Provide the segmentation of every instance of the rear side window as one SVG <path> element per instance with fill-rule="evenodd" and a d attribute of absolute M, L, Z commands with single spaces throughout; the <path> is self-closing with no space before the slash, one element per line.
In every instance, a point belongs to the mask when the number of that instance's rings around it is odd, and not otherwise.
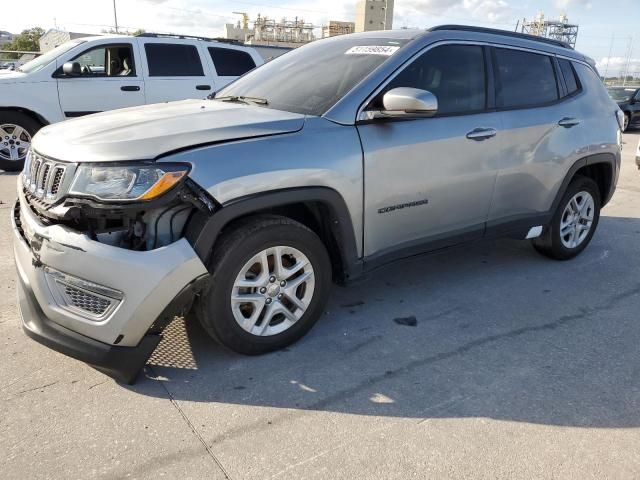
<path fill-rule="evenodd" d="M 431 49 L 420 57 L 407 67 L 395 78 L 390 82 L 385 91 L 400 87 L 410 87 L 429 91 L 435 95 L 438 101 L 438 114 L 459 114 L 476 112 L 485 109 L 486 104 L 485 61 L 482 47 L 470 45 L 448 45 Z"/>
<path fill-rule="evenodd" d="M 202 64 L 196 47 L 192 45 L 174 44 L 146 43 L 145 48 L 150 76 L 176 76 L 180 77 L 189 76 L 204 76 Z"/>
<path fill-rule="evenodd" d="M 558 100 L 559 96 L 555 73 L 551 58 L 545 55 L 516 50 L 496 48 L 495 53 L 496 69 L 496 103 L 499 108 L 512 108 L 533 107 L 549 103 Z"/>
<path fill-rule="evenodd" d="M 248 53 L 243 51 L 225 48 L 209 47 L 208 50 L 215 67 L 216 71 L 219 76 L 240 76 L 256 67 L 256 65 L 252 57 Z"/>
<path fill-rule="evenodd" d="M 563 59 L 558 60 L 560 67 L 560 69 L 564 78 L 567 89 L 567 94 L 571 95 L 579 90 L 579 85 L 576 76 L 575 72 L 570 61 Z"/>

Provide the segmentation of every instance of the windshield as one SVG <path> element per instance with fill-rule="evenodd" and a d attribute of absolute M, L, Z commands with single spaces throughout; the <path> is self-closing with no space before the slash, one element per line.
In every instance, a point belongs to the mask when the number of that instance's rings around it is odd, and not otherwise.
<path fill-rule="evenodd" d="M 636 89 L 618 88 L 609 88 L 608 91 L 609 94 L 612 99 L 618 102 L 628 101 L 632 96 L 635 93 Z"/>
<path fill-rule="evenodd" d="M 76 40 L 67 42 L 40 56 L 31 61 L 24 64 L 18 70 L 24 73 L 33 73 L 38 71 L 45 67 L 59 56 L 65 53 L 81 43 L 84 43 L 84 40 Z"/>
<path fill-rule="evenodd" d="M 277 58 L 242 77 L 216 94 L 215 98 L 230 97 L 248 97 L 262 100 L 259 104 L 275 109 L 298 113 L 318 116 L 322 115 L 355 86 L 409 41 L 399 39 L 361 38 L 348 36 L 318 41 L 299 48 Z"/>

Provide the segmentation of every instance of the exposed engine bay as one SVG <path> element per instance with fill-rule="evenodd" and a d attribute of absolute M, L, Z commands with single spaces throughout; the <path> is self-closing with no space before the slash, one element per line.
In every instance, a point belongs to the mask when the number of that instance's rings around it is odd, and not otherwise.
<path fill-rule="evenodd" d="M 186 226 L 193 215 L 199 211 L 210 215 L 216 210 L 217 206 L 207 193 L 188 179 L 173 191 L 156 200 L 142 203 L 111 204 L 101 203 L 91 199 L 68 197 L 55 205 L 46 205 L 25 188 L 24 192 L 26 201 L 33 212 L 47 225 L 61 224 L 87 235 L 94 241 L 134 251 L 149 251 L 171 244 L 183 237 Z"/>

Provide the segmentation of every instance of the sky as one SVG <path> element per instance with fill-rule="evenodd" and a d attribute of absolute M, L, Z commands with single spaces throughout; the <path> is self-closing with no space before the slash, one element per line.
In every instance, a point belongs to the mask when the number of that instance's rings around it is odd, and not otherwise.
<path fill-rule="evenodd" d="M 563 13 L 567 14 L 570 22 L 580 24 L 577 49 L 595 59 L 602 74 L 617 75 L 624 66 L 630 48 L 632 59 L 630 73 L 640 76 L 640 30 L 637 26 L 640 19 L 640 0 L 395 0 L 394 28 L 411 27 L 426 28 L 439 24 L 458 23 L 514 30 L 518 20 L 531 19 L 542 11 L 547 18 L 557 18 Z M 130 30 L 142 28 L 148 31 L 197 35 L 214 37 L 223 35 L 225 23 L 235 23 L 240 17 L 232 12 L 247 12 L 253 20 L 258 13 L 271 18 L 293 18 L 297 16 L 319 27 L 329 20 L 354 21 L 356 0 L 341 1 L 333 0 L 314 1 L 310 0 L 116 0 L 119 25 Z M 94 33 L 113 27 L 113 0 L 20 0 L 20 8 L 10 8 L 0 14 L 0 29 L 17 33 L 23 29 L 39 25 L 45 29 L 55 27 L 75 32 Z"/>

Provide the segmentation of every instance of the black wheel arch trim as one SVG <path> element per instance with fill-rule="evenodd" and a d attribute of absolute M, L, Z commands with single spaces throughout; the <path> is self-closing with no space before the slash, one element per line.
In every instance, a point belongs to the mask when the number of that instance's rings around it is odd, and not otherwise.
<path fill-rule="evenodd" d="M 604 207 L 612 197 L 615 190 L 618 166 L 614 155 L 610 153 L 600 153 L 591 155 L 584 157 L 573 164 L 566 175 L 556 195 L 550 211 L 552 215 L 556 210 L 564 195 L 571 181 L 579 170 L 584 167 L 599 164 L 608 164 L 611 168 L 611 182 L 609 186 L 609 190 L 605 196 L 601 199 L 601 206 Z"/>
<path fill-rule="evenodd" d="M 224 228 L 230 223 L 235 220 L 253 213 L 258 213 L 269 209 L 313 202 L 325 205 L 330 212 L 329 227 L 341 256 L 341 263 L 343 270 L 343 281 L 350 280 L 362 274 L 362 263 L 357 251 L 356 236 L 349 210 L 342 196 L 332 188 L 311 186 L 270 191 L 241 197 L 223 204 L 216 212 L 209 216 L 202 213 L 197 214 L 187 226 L 185 236 L 205 265 L 208 265 L 215 244 Z"/>
<path fill-rule="evenodd" d="M 31 117 L 36 121 L 40 123 L 43 127 L 51 124 L 45 117 L 44 117 L 38 113 L 32 110 L 23 107 L 13 106 L 1 106 L 0 111 L 8 112 L 13 111 L 22 113 Z"/>

